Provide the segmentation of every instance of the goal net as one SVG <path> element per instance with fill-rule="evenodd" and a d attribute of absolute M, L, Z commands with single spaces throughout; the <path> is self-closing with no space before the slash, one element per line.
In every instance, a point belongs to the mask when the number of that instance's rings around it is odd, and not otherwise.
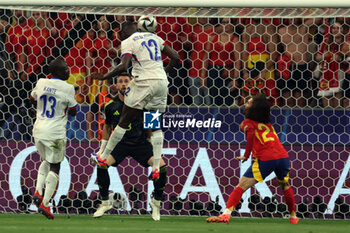
<path fill-rule="evenodd" d="M 136 21 L 140 15 L 154 15 L 158 23 L 157 34 L 179 53 L 181 60 L 169 74 L 169 106 L 161 122 L 165 135 L 163 157 L 168 165 L 168 177 L 161 213 L 169 215 L 218 215 L 224 208 L 228 197 L 252 161 L 241 164 L 234 158 L 244 154 L 246 140 L 239 127 L 244 118 L 242 106 L 246 97 L 262 92 L 268 97 L 272 107 L 271 120 L 280 139 L 290 155 L 291 161 L 290 182 L 294 190 L 298 215 L 307 218 L 349 218 L 350 192 L 349 170 L 350 166 L 350 112 L 349 108 L 350 88 L 350 33 L 350 10 L 346 8 L 221 8 L 124 7 L 53 6 L 0 6 L 1 47 L 0 52 L 0 99 L 0 179 L 0 212 L 28 212 L 36 210 L 32 201 L 40 158 L 33 143 L 32 130 L 35 112 L 28 103 L 28 96 L 37 79 L 48 77 L 47 65 L 54 57 L 64 57 L 70 68 L 71 75 L 68 82 L 74 85 L 79 106 L 77 117 L 70 117 L 67 127 L 67 155 L 61 165 L 59 185 L 50 205 L 54 213 L 94 213 L 99 202 L 96 169 L 89 161 L 89 154 L 98 150 L 103 116 L 100 112 L 101 100 L 95 97 L 102 91 L 111 91 L 109 83 L 90 80 L 89 75 L 93 72 L 106 73 L 118 64 L 120 53 L 120 29 L 125 21 Z M 147 180 L 148 171 L 132 159 L 128 158 L 116 168 L 108 168 L 111 179 L 110 192 L 119 194 L 114 196 L 116 208 L 109 213 L 124 214 L 144 214 L 150 212 L 149 203 L 153 184 Z M 285 217 L 288 213 L 282 193 L 273 174 L 245 193 L 240 204 L 233 214 L 239 216 Z"/>

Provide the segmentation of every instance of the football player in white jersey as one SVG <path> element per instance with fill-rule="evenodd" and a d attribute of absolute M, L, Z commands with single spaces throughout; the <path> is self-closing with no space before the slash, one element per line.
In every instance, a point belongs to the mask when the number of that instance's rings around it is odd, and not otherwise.
<path fill-rule="evenodd" d="M 121 36 L 123 40 L 121 44 L 121 49 L 122 53 L 121 62 L 115 69 L 104 76 L 96 73 L 92 74 L 92 78 L 103 80 L 115 77 L 120 73 L 124 72 L 128 69 L 130 61 L 132 62 L 132 73 L 133 79 L 130 83 L 125 94 L 125 103 L 122 115 L 118 125 L 114 130 L 108 142 L 101 144 L 100 150 L 101 154 L 92 154 L 91 159 L 101 166 L 105 166 L 107 157 L 123 137 L 128 126 L 135 117 L 138 112 L 145 110 L 156 111 L 159 115 L 165 111 L 167 101 L 168 89 L 168 82 L 166 73 L 170 71 L 179 61 L 179 56 L 176 51 L 166 44 L 163 39 L 152 33 L 148 32 L 138 32 L 136 24 L 132 22 L 125 22 L 122 27 Z M 152 131 L 151 141 L 153 148 L 155 160 L 150 177 L 150 179 L 155 179 L 159 177 L 159 165 L 164 137 L 162 129 Z M 163 68 L 163 63 L 161 57 L 162 52 L 171 59 L 167 67 Z"/>
<path fill-rule="evenodd" d="M 69 76 L 69 69 L 67 63 L 63 60 L 58 58 L 49 63 L 49 70 L 52 75 L 52 79 L 39 79 L 35 87 L 31 93 L 31 99 L 36 105 L 36 113 L 37 118 L 34 125 L 33 131 L 33 135 L 37 149 L 42 161 L 38 171 L 36 190 L 33 199 L 34 204 L 38 207 L 38 212 L 50 219 L 54 219 L 54 215 L 50 212 L 49 203 L 56 188 L 59 178 L 60 163 L 63 161 L 66 149 L 66 126 L 68 118 L 67 113 L 67 109 L 69 115 L 76 116 L 76 111 L 77 103 L 75 99 L 75 93 L 74 86 L 66 82 Z M 43 190 L 45 184 L 45 193 L 43 196 Z"/>
<path fill-rule="evenodd" d="M 159 117 L 165 111 L 167 102 L 168 90 L 168 82 L 166 74 L 178 63 L 180 58 L 176 51 L 166 44 L 163 39 L 152 33 L 137 31 L 137 27 L 135 23 L 131 22 L 127 22 L 122 25 L 121 38 L 122 38 L 121 49 L 121 62 L 115 69 L 104 76 L 96 73 L 92 74 L 92 78 L 103 80 L 115 77 L 122 72 L 126 72 L 131 61 L 132 63 L 132 73 L 133 79 L 129 84 L 125 94 L 124 105 L 121 117 L 118 124 L 107 142 L 102 143 L 99 151 L 101 154 L 92 153 L 91 159 L 100 166 L 106 166 L 106 159 L 115 147 L 122 139 L 129 125 L 134 119 L 140 111 L 147 110 L 156 112 L 153 117 Z M 150 139 L 153 147 L 153 151 L 154 161 L 149 179 L 154 180 L 159 178 L 159 170 L 164 139 L 164 135 L 161 129 L 153 129 L 152 135 Z M 153 197 L 151 201 L 152 215 L 160 216 L 160 206 L 161 200 L 157 200 Z M 161 56 L 162 52 L 170 58 L 170 62 L 164 70 Z"/>

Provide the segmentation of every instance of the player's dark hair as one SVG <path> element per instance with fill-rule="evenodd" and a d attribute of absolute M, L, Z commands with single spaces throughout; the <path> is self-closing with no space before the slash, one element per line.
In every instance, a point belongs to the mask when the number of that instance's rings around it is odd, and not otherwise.
<path fill-rule="evenodd" d="M 127 21 L 122 24 L 121 35 L 121 39 L 123 40 L 128 38 L 132 33 L 137 31 L 137 24 L 135 22 L 129 21 Z"/>
<path fill-rule="evenodd" d="M 132 78 L 132 77 L 129 73 L 125 72 L 123 72 L 119 74 L 115 77 L 117 78 L 113 78 L 107 79 L 107 81 L 109 84 L 113 84 L 117 83 L 118 78 L 121 76 L 125 76 L 129 77 L 130 81 Z"/>
<path fill-rule="evenodd" d="M 265 95 L 263 94 L 257 94 L 257 95 L 253 97 L 253 100 L 252 105 L 249 109 L 246 114 L 246 117 L 254 121 L 264 123 L 270 123 L 270 104 Z"/>
<path fill-rule="evenodd" d="M 59 57 L 50 62 L 48 67 L 49 71 L 52 75 L 54 77 L 56 77 L 65 79 L 66 74 L 64 73 L 64 69 L 67 65 L 67 63 L 60 57 Z"/>
<path fill-rule="evenodd" d="M 128 76 L 131 80 L 132 78 L 132 77 L 129 73 L 125 72 L 121 72 L 123 73 L 118 74 L 116 78 L 118 79 L 120 76 Z"/>
<path fill-rule="evenodd" d="M 136 26 L 135 22 L 131 21 L 127 20 L 129 21 L 127 21 L 123 23 L 122 24 L 122 30 L 127 30 L 129 28 L 133 26 Z"/>

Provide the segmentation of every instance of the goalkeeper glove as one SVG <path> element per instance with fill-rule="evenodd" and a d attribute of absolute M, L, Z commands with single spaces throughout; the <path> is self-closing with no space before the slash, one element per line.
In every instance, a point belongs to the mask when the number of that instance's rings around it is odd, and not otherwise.
<path fill-rule="evenodd" d="M 107 166 L 106 159 L 101 159 L 100 154 L 92 153 L 90 157 L 91 160 L 93 164 L 96 164 L 101 167 L 105 167 Z"/>

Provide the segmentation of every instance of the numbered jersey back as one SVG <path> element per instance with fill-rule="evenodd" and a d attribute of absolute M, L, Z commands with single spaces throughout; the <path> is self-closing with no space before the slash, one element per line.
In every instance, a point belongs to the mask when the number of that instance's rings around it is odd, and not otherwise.
<path fill-rule="evenodd" d="M 288 154 L 281 143 L 276 133 L 274 128 L 270 122 L 266 124 L 254 121 L 249 119 L 246 119 L 242 122 L 241 127 L 246 136 L 248 132 L 252 132 L 255 135 L 253 144 L 253 148 L 252 152 L 253 156 L 263 161 L 273 160 L 288 157 Z"/>
<path fill-rule="evenodd" d="M 166 74 L 163 67 L 163 63 L 161 57 L 161 53 L 164 47 L 164 40 L 158 36 L 152 33 L 144 32 L 136 32 L 121 43 L 122 56 L 132 56 L 132 66 L 133 64 L 132 74 L 137 80 L 148 79 L 167 79 Z"/>
<path fill-rule="evenodd" d="M 37 118 L 33 130 L 33 136 L 40 139 L 44 139 L 51 140 L 66 138 L 67 110 L 70 108 L 74 108 L 77 104 L 75 97 L 75 93 L 73 85 L 69 84 L 62 80 L 53 78 L 54 79 L 39 79 L 34 89 L 31 94 L 31 98 L 37 101 Z"/>

